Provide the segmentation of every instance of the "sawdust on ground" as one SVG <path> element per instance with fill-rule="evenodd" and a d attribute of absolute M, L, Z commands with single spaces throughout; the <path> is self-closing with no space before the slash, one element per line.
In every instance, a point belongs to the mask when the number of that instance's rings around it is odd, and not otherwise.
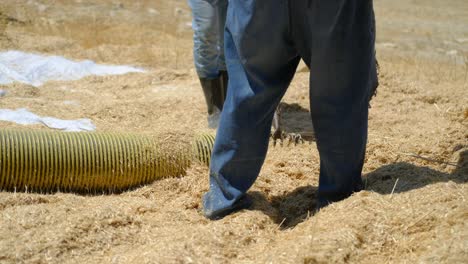
<path fill-rule="evenodd" d="M 381 70 L 381 84 L 370 111 L 367 157 L 364 170 L 366 189 L 313 215 L 319 162 L 314 142 L 297 145 L 270 146 L 266 162 L 250 194 L 254 197 L 253 207 L 214 222 L 206 220 L 199 213 L 201 196 L 208 189 L 207 168 L 200 165 L 192 166 L 184 177 L 161 180 L 135 190 L 113 195 L 81 195 L 70 193 L 49 194 L 0 192 L 0 263 L 189 263 L 194 262 L 351 263 L 466 263 L 468 259 L 468 32 L 468 4 L 462 0 L 438 1 L 389 1 L 375 0 L 378 25 L 377 49 Z M 91 59 L 100 63 L 127 64 L 144 67 L 148 72 L 121 76 L 92 77 L 66 82 L 50 82 L 39 88 L 19 83 L 0 87 L 8 93 L 0 99 L 0 107 L 11 109 L 25 107 L 38 114 L 67 119 L 90 118 L 100 131 L 120 131 L 152 135 L 162 133 L 182 142 L 197 133 L 214 132 L 207 129 L 204 100 L 192 65 L 191 48 L 190 12 L 185 1 L 157 1 L 101 0 L 95 1 L 3 0 L 0 9 L 0 50 L 12 49 L 64 56 L 75 59 Z M 301 66 L 283 101 L 285 106 L 283 121 L 287 132 L 310 132 L 308 93 L 308 72 Z M 0 122 L 2 128 L 23 127 L 12 123 Z M 27 129 L 46 129 L 39 125 Z"/>

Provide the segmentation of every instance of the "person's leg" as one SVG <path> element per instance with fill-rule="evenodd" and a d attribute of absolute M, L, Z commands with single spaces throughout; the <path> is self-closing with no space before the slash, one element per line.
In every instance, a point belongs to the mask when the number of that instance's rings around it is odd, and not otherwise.
<path fill-rule="evenodd" d="M 227 12 L 228 0 L 222 0 L 214 2 L 216 13 L 217 21 L 218 37 L 218 41 L 217 45 L 218 55 L 217 62 L 218 64 L 220 88 L 215 95 L 215 104 L 219 109 L 223 109 L 224 102 L 227 94 L 228 80 L 228 75 L 226 67 L 224 51 L 224 34 Z"/>
<path fill-rule="evenodd" d="M 374 57 L 375 63 L 373 63 L 370 73 L 371 90 L 370 94 L 369 101 L 370 102 L 373 96 L 374 97 L 377 93 L 377 89 L 379 85 L 379 68 L 378 61 L 376 57 L 376 52 L 374 48 Z M 373 36 L 373 41 L 375 44 L 376 34 L 376 27 L 375 14 L 373 10 L 372 15 L 372 23 L 371 28 Z M 370 103 L 369 102 L 369 107 L 370 107 Z"/>
<path fill-rule="evenodd" d="M 209 218 L 217 218 L 235 210 L 238 202 L 254 182 L 260 171 L 267 151 L 269 134 L 274 111 L 285 92 L 295 72 L 299 58 L 291 44 L 288 35 L 288 28 L 287 11 L 284 7 L 286 1 L 280 0 L 247 0 L 243 1 L 230 1 L 228 9 L 227 26 L 225 34 L 225 43 L 226 61 L 230 78 L 228 91 L 217 134 L 211 159 L 210 172 L 210 188 L 203 198 L 204 215 Z"/>
<path fill-rule="evenodd" d="M 194 63 L 203 91 L 207 106 L 208 120 L 208 126 L 215 129 L 218 125 L 220 112 L 223 106 L 221 97 L 224 91 L 221 80 L 218 59 L 219 61 L 219 38 L 224 37 L 219 34 L 219 12 L 217 8 L 206 0 L 189 0 L 189 4 L 192 10 L 192 17 L 193 15 L 192 25 L 194 33 L 193 42 L 194 47 L 193 51 Z"/>
<path fill-rule="evenodd" d="M 318 208 L 323 207 L 329 203 L 343 199 L 362 188 L 362 181 L 361 176 L 366 146 L 368 122 L 368 103 L 372 81 L 372 71 L 375 64 L 374 51 L 374 39 L 372 27 L 373 15 L 372 0 L 361 1 L 345 0 L 332 1 L 304 0 L 302 1 L 291 1 L 294 20 L 301 32 L 296 32 L 295 37 L 301 48 L 301 54 L 310 66 L 310 102 L 311 114 L 320 156 L 320 174 L 318 194 Z"/>
<path fill-rule="evenodd" d="M 219 74 L 218 63 L 218 43 L 219 31 L 217 25 L 217 11 L 210 3 L 205 0 L 188 0 L 192 11 L 192 26 L 194 34 L 193 37 L 193 43 L 194 47 L 193 52 L 195 67 L 199 78 L 209 79 L 213 79 L 217 78 Z"/>
<path fill-rule="evenodd" d="M 217 58 L 219 72 L 220 71 L 222 71 L 226 72 L 227 70 L 225 61 L 224 48 L 224 34 L 226 21 L 228 2 L 229 1 L 226 0 L 222 1 L 218 1 L 216 4 L 217 25 L 218 33 L 218 37 L 219 35 L 217 46 L 218 44 L 218 60 Z"/>

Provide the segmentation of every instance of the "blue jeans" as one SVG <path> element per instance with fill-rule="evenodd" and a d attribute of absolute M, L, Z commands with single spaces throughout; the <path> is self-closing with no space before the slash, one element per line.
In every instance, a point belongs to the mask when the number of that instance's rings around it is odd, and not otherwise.
<path fill-rule="evenodd" d="M 197 73 L 200 78 L 213 79 L 218 77 L 220 71 L 225 71 L 226 69 L 224 54 L 224 31 L 227 7 L 227 0 L 222 1 L 204 0 L 188 0 L 190 8 L 191 7 L 193 16 L 192 25 L 194 33 L 194 62 Z"/>
<path fill-rule="evenodd" d="M 368 103 L 376 73 L 374 49 L 375 35 L 373 5 L 372 0 L 241 0 L 230 0 L 228 10 L 225 37 L 226 62 L 230 78 L 227 96 L 218 129 L 210 165 L 210 188 L 203 198 L 204 214 L 210 218 L 232 209 L 254 183 L 262 167 L 268 147 L 270 129 L 274 112 L 291 81 L 301 57 L 310 68 L 310 110 L 320 158 L 320 169 L 318 193 L 318 207 L 343 199 L 362 188 L 361 176 L 367 140 L 368 118 Z"/>

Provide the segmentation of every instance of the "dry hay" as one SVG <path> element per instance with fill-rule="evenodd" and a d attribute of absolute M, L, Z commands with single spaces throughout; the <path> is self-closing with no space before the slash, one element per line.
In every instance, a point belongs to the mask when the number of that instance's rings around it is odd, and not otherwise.
<path fill-rule="evenodd" d="M 377 45 L 382 73 L 379 93 L 372 103 L 365 175 L 366 190 L 313 214 L 319 165 L 319 158 L 313 142 L 287 147 L 271 146 L 259 179 L 250 192 L 254 200 L 253 207 L 217 221 L 208 221 L 199 213 L 201 197 L 208 187 L 207 168 L 200 165 L 193 166 L 185 177 L 162 180 L 135 190 L 113 195 L 81 195 L 70 193 L 49 194 L 0 192 L 0 263 L 189 263 L 193 262 L 250 263 L 334 263 L 466 263 L 468 256 L 468 184 L 468 134 L 466 66 L 444 54 L 452 48 L 466 53 L 466 47 L 457 42 L 443 42 L 454 35 L 466 36 L 466 10 L 466 1 L 450 1 L 440 6 L 436 0 L 419 7 L 416 2 L 398 1 L 375 1 L 378 20 L 378 43 L 394 41 L 392 45 Z M 203 96 L 193 69 L 190 55 L 191 35 L 185 28 L 188 10 L 184 1 L 53 1 L 6 1 L 1 2 L 3 13 L 24 23 L 10 22 L 5 31 L 6 39 L 0 40 L 0 47 L 42 52 L 109 63 L 137 64 L 148 69 L 148 73 L 103 77 L 91 77 L 71 82 L 49 82 L 39 89 L 21 84 L 2 86 L 9 93 L 0 99 L 1 108 L 25 107 L 38 114 L 68 119 L 91 118 L 100 131 L 122 131 L 149 135 L 170 134 L 167 142 L 183 141 L 195 134 L 207 132 Z M 308 72 L 300 71 L 285 97 L 285 125 L 288 132 L 312 129 L 308 122 Z M 10 123 L 0 122 L 0 127 L 20 127 Z M 149 9 L 158 11 L 160 15 L 149 16 Z M 104 17 L 115 10 L 115 18 Z M 40 4 L 47 7 L 39 16 Z M 89 6 L 88 12 L 76 7 Z M 88 22 L 93 27 L 81 27 Z M 32 125 L 32 129 L 46 129 Z M 71 100 L 76 104 L 63 104 Z"/>

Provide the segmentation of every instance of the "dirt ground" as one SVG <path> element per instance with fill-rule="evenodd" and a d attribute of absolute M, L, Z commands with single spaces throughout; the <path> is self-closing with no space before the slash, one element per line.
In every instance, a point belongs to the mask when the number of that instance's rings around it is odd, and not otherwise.
<path fill-rule="evenodd" d="M 377 52 L 381 70 L 378 94 L 372 102 L 366 163 L 364 169 L 366 189 L 313 215 L 319 162 L 314 141 L 298 145 L 270 146 L 267 159 L 258 179 L 250 192 L 254 199 L 253 207 L 217 221 L 206 220 L 199 212 L 201 195 L 208 189 L 207 168 L 201 165 L 193 165 L 184 177 L 161 180 L 131 191 L 109 195 L 81 195 L 70 193 L 51 194 L 0 192 L 0 263 L 468 263 L 468 2 L 464 0 L 376 0 L 377 32 Z M 90 77 L 75 81 L 52 81 L 38 88 L 18 83 L 0 87 L 8 93 L 0 99 L 0 108 L 14 109 L 24 107 L 37 114 L 66 119 L 90 118 L 100 131 L 119 131 L 145 134 L 168 133 L 184 138 L 196 133 L 211 132 L 207 128 L 204 99 L 192 64 L 190 11 L 185 0 L 140 0 L 2 0 L 0 4 L 0 51 L 18 50 L 57 55 L 79 60 L 88 59 L 107 64 L 126 64 L 143 67 L 148 72 L 106 77 Z M 285 106 L 283 120 L 287 132 L 311 132 L 308 97 L 308 71 L 301 65 L 283 101 Z M 22 128 L 12 123 L 0 122 L 0 128 Z M 40 126 L 28 126 L 27 129 L 48 129 Z"/>

